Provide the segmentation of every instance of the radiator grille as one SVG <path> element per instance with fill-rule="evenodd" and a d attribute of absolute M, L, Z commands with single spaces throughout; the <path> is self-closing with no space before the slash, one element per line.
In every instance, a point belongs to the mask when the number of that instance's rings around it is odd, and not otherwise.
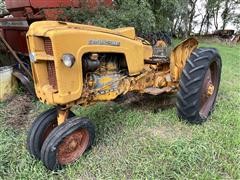
<path fill-rule="evenodd" d="M 46 54 L 51 55 L 53 55 L 52 43 L 50 39 L 48 38 L 44 38 L 44 47 Z"/>
<path fill-rule="evenodd" d="M 54 62 L 49 61 L 48 63 L 47 61 L 47 68 L 48 76 L 49 84 L 55 89 L 57 89 L 57 83 L 56 74 Z"/>

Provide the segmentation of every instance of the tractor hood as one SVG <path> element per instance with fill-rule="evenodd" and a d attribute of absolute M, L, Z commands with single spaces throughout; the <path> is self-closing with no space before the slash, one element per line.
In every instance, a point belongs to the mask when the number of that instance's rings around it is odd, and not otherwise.
<path fill-rule="evenodd" d="M 30 30 L 28 31 L 28 35 L 33 36 L 50 36 L 52 30 L 53 31 L 60 30 L 58 31 L 65 30 L 74 29 L 79 30 L 83 30 L 99 32 L 112 34 L 121 36 L 132 39 L 135 39 L 136 35 L 135 33 L 135 29 L 132 27 L 120 28 L 111 30 L 111 29 L 104 28 L 88 25 L 79 24 L 66 22 L 56 21 L 40 21 L 42 22 L 33 23 L 31 26 Z M 38 27 L 41 26 L 41 28 Z"/>

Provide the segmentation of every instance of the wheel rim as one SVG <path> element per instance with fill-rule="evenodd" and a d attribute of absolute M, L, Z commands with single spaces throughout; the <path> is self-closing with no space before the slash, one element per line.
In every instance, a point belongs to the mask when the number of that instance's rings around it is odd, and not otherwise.
<path fill-rule="evenodd" d="M 81 129 L 72 133 L 63 139 L 63 140 L 59 145 L 57 151 L 57 160 L 59 164 L 64 165 L 71 163 L 77 160 L 84 152 L 86 150 L 89 143 L 89 132 L 85 129 Z"/>
<path fill-rule="evenodd" d="M 202 85 L 200 109 L 200 116 L 204 118 L 207 118 L 209 114 L 212 109 L 217 93 L 217 91 L 219 83 L 219 72 L 218 67 L 216 62 L 213 62 L 209 67 L 205 75 L 204 80 Z"/>

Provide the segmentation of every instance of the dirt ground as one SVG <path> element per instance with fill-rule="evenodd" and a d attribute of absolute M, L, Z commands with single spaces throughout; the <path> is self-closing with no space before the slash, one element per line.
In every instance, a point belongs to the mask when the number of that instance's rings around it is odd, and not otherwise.
<path fill-rule="evenodd" d="M 33 98 L 31 95 L 27 94 L 17 94 L 5 102 L 5 106 L 1 109 L 1 114 L 3 114 L 3 118 L 4 118 L 7 125 L 10 126 L 15 129 L 20 129 L 25 128 L 28 124 L 30 116 L 34 116 L 34 110 L 35 106 L 33 102 Z"/>

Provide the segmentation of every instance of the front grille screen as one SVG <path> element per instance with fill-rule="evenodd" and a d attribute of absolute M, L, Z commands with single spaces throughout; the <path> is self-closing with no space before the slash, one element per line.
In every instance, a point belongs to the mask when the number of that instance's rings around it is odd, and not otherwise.
<path fill-rule="evenodd" d="M 51 40 L 48 38 L 44 38 L 44 46 L 46 54 L 54 56 L 53 55 L 52 43 Z"/>
<path fill-rule="evenodd" d="M 55 89 L 57 89 L 57 84 L 56 73 L 55 66 L 53 61 L 49 61 L 48 63 L 47 61 L 47 68 L 48 76 L 49 84 Z"/>

